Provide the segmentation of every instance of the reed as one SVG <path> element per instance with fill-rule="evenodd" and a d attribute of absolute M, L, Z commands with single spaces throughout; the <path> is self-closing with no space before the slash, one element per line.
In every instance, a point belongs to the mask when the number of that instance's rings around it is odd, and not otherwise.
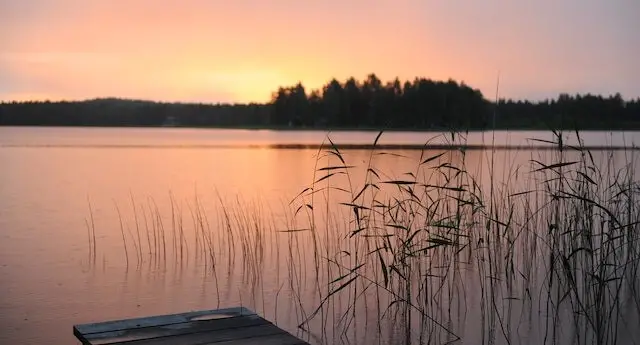
<path fill-rule="evenodd" d="M 343 313 L 335 327 L 350 328 L 357 317 L 358 299 L 366 300 L 370 295 L 363 291 L 373 288 L 379 318 L 388 318 L 399 327 L 402 342 L 443 343 L 460 340 L 465 333 L 460 324 L 452 321 L 468 312 L 462 302 L 468 294 L 465 284 L 476 284 L 480 289 L 479 314 L 481 320 L 480 335 L 481 343 L 526 343 L 517 331 L 520 326 L 534 327 L 539 321 L 542 339 L 533 340 L 548 343 L 611 344 L 621 342 L 620 334 L 635 335 L 631 325 L 621 326 L 625 321 L 624 300 L 637 301 L 638 241 L 639 190 L 632 161 L 616 169 L 618 162 L 611 157 L 603 164 L 595 161 L 592 153 L 580 145 L 568 146 L 563 143 L 563 133 L 555 132 L 555 158 L 548 163 L 532 158 L 524 179 L 515 177 L 522 167 L 502 170 L 505 185 L 499 185 L 492 151 L 488 186 L 467 170 L 464 150 L 455 157 L 449 151 L 426 156 L 424 151 L 416 170 L 405 172 L 400 179 L 387 176 L 368 165 L 365 180 L 361 188 L 337 191 L 347 195 L 346 202 L 340 202 L 351 214 L 341 250 L 346 256 L 327 260 L 328 264 L 342 268 L 342 272 L 329 282 L 330 290 L 322 297 L 322 301 L 302 326 L 328 308 L 332 300 L 346 298 L 350 303 L 340 303 Z M 323 181 L 349 174 L 351 167 L 338 149 L 333 145 L 328 152 L 336 161 L 318 170 L 332 170 Z M 298 197 L 304 198 L 318 192 L 315 185 Z M 453 133 L 450 139 L 464 141 L 464 135 Z M 636 321 L 640 310 L 637 303 L 632 314 Z M 532 313 L 537 306 L 540 318 L 535 321 Z M 312 199 L 308 209 L 318 210 Z M 323 190 L 332 190 L 328 180 Z M 475 271 L 475 279 L 467 274 Z"/>
<path fill-rule="evenodd" d="M 580 133 L 575 133 L 578 145 L 567 145 L 563 132 L 554 132 L 554 140 L 543 143 L 555 145 L 555 150 L 534 151 L 526 165 L 512 165 L 506 151 L 488 150 L 480 163 L 470 162 L 466 150 L 420 151 L 419 155 L 378 150 L 381 131 L 372 144 L 367 161 L 361 166 L 351 163 L 350 153 L 341 151 L 329 138 L 316 153 L 316 171 L 310 185 L 276 213 L 265 209 L 265 202 L 226 197 L 214 192 L 217 202 L 210 209 L 197 197 L 185 207 L 192 224 L 182 221 L 186 210 L 170 193 L 169 212 L 162 212 L 152 199 L 140 208 L 145 226 L 141 225 L 132 196 L 136 234 L 126 233 L 121 219 L 121 233 L 127 262 L 127 246 L 134 246 L 139 259 L 163 268 L 168 260 L 199 265 L 214 278 L 218 304 L 232 289 L 234 278 L 250 295 L 242 300 L 276 318 L 288 312 L 278 302 L 283 302 L 298 321 L 294 322 L 313 343 L 454 343 L 459 341 L 487 344 L 599 344 L 640 343 L 635 327 L 640 320 L 639 265 L 640 185 L 636 176 L 634 151 L 619 151 L 595 154 L 584 148 Z M 380 159 L 401 161 L 414 160 L 413 170 L 398 172 L 376 166 Z M 451 133 L 446 137 L 454 147 L 466 146 L 466 133 Z M 168 247 L 163 226 L 166 213 L 170 215 L 171 236 Z M 95 256 L 95 232 L 92 220 L 88 229 L 89 245 Z M 276 299 L 274 310 L 265 310 L 269 297 Z M 267 292 L 265 285 L 276 286 Z"/>
<path fill-rule="evenodd" d="M 89 219 L 85 218 L 85 224 L 87 229 L 88 245 L 89 253 L 88 251 L 89 257 L 89 265 L 95 265 L 96 259 L 96 251 L 97 251 L 96 247 L 95 224 L 93 212 L 93 208 L 91 202 L 89 198 L 87 198 L 87 201 L 89 213 Z"/>

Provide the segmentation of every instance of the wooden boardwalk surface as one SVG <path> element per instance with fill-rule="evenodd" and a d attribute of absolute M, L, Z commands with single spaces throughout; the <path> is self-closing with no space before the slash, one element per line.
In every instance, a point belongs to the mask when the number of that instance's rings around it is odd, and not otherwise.
<path fill-rule="evenodd" d="M 85 345 L 109 344 L 152 345 L 167 345 L 171 344 L 192 345 L 199 344 L 234 345 L 238 344 L 279 345 L 309 345 L 305 342 L 297 338 L 264 319 L 249 309 L 241 307 L 235 308 L 191 312 L 187 313 L 140 318 L 76 325 L 73 328 L 74 335 Z"/>

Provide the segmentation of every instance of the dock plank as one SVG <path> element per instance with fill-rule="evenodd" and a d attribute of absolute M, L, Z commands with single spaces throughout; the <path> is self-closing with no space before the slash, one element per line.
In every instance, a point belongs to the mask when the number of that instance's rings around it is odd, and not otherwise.
<path fill-rule="evenodd" d="M 161 337 L 141 340 L 110 343 L 114 345 L 119 344 L 144 345 L 164 345 L 181 344 L 200 345 L 214 343 L 224 342 L 241 339 L 269 336 L 286 333 L 276 326 L 270 323 L 265 324 L 249 327 L 233 328 L 209 332 L 192 333 L 177 335 L 172 335 Z"/>
<path fill-rule="evenodd" d="M 203 344 L 201 345 L 310 345 L 288 333 L 282 333 L 273 335 L 258 337 L 239 339 L 221 342 L 215 342 Z"/>
<path fill-rule="evenodd" d="M 213 310 L 196 311 L 178 314 L 165 315 L 137 318 L 86 324 L 78 325 L 74 326 L 74 330 L 81 334 L 100 333 L 105 332 L 122 330 L 136 328 L 157 326 L 175 324 L 188 322 L 192 320 L 198 320 L 222 318 L 249 315 L 255 315 L 255 312 L 243 307 L 230 308 Z"/>
<path fill-rule="evenodd" d="M 73 330 L 75 336 L 85 345 L 100 345 L 117 344 L 140 345 L 204 345 L 208 344 L 225 345 L 247 344 L 266 345 L 274 344 L 285 345 L 309 345 L 302 340 L 279 328 L 246 307 L 196 311 L 178 314 L 154 316 L 79 325 L 74 325 Z"/>
<path fill-rule="evenodd" d="M 177 335 L 181 335 L 193 333 L 210 332 L 232 328 L 248 327 L 269 324 L 269 322 L 256 315 L 248 315 L 215 320 L 193 321 L 183 323 L 137 328 L 122 330 L 89 334 L 83 335 L 84 339 L 94 345 L 99 345 L 112 344 L 122 342 L 132 342 L 138 340 L 142 340 Z"/>

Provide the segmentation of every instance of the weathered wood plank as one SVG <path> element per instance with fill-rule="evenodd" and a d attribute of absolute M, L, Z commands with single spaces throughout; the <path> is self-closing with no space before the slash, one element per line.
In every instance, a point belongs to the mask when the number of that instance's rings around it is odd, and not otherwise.
<path fill-rule="evenodd" d="M 96 323 L 83 324 L 74 326 L 74 334 L 83 336 L 87 334 L 98 333 L 146 327 L 150 327 L 183 323 L 199 320 L 210 320 L 249 315 L 256 315 L 253 311 L 243 307 L 232 308 L 191 312 L 179 314 L 166 315 L 146 317 Z"/>
<path fill-rule="evenodd" d="M 248 327 L 232 328 L 214 331 L 206 332 L 191 333 L 179 335 L 175 335 L 149 339 L 111 343 L 111 345 L 121 344 L 134 345 L 168 345 L 183 344 L 198 345 L 211 343 L 224 342 L 234 340 L 285 334 L 285 332 L 269 322 L 261 325 Z"/>
<path fill-rule="evenodd" d="M 257 315 L 248 315 L 214 320 L 192 321 L 191 322 L 138 328 L 98 333 L 94 333 L 83 335 L 84 340 L 94 345 L 112 344 L 122 342 L 130 342 L 140 340 L 193 333 L 205 332 L 209 332 L 231 328 L 236 328 L 256 326 L 270 323 Z"/>
<path fill-rule="evenodd" d="M 168 345 L 177 344 L 204 345 L 208 344 L 223 345 L 236 345 L 243 344 L 252 345 L 308 345 L 307 343 L 279 328 L 248 309 L 242 307 L 213 310 L 197 311 L 179 314 L 155 316 L 77 325 L 73 327 L 74 335 L 86 345 L 101 345 L 116 344 L 139 345 Z"/>
<path fill-rule="evenodd" d="M 212 342 L 204 344 L 198 344 L 201 345 L 309 345 L 309 344 L 297 338 L 287 332 L 273 335 L 263 336 L 248 338 L 219 342 Z"/>

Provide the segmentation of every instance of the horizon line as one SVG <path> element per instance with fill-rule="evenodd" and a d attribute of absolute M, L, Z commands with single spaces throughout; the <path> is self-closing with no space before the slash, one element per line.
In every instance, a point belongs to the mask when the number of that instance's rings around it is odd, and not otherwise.
<path fill-rule="evenodd" d="M 135 102 L 160 104 L 183 105 L 231 106 L 256 105 L 270 105 L 274 101 L 207 101 L 185 100 L 164 100 L 148 98 L 120 97 L 115 96 L 98 96 L 87 98 L 37 98 L 25 100 L 9 99 L 0 100 L 0 104 L 17 104 L 40 103 L 77 103 L 103 101 L 112 101 Z M 549 97 L 538 99 L 530 98 L 498 98 L 498 102 L 506 101 L 517 102 L 528 102 L 532 104 L 556 101 L 561 95 L 567 95 L 572 97 L 579 96 L 593 96 L 605 98 L 612 98 L 619 94 L 624 102 L 635 102 L 640 101 L 640 96 L 624 98 L 620 92 L 605 94 L 588 92 L 584 93 L 578 92 L 574 93 L 560 92 L 553 98 Z M 483 94 L 483 98 L 490 103 L 496 103 L 496 99 L 486 98 Z"/>
<path fill-rule="evenodd" d="M 462 79 L 446 78 L 438 79 L 422 76 L 417 76 L 411 79 L 401 79 L 398 77 L 386 80 L 379 79 L 376 73 L 368 73 L 366 78 L 360 79 L 353 76 L 347 78 L 339 79 L 335 77 L 328 78 L 322 87 L 316 88 L 307 87 L 301 80 L 287 85 L 280 85 L 276 86 L 270 91 L 272 99 L 263 101 L 233 101 L 188 99 L 174 100 L 166 99 L 125 96 L 116 96 L 112 95 L 70 98 L 64 97 L 36 97 L 29 99 L 0 99 L 0 104 L 23 103 L 63 103 L 84 102 L 108 100 L 140 102 L 164 104 L 187 104 L 210 105 L 265 105 L 273 103 L 273 95 L 282 89 L 293 88 L 301 84 L 305 89 L 305 92 L 308 96 L 315 92 L 322 94 L 323 88 L 328 85 L 333 81 L 337 81 L 343 86 L 352 79 L 356 81 L 359 88 L 367 81 L 369 77 L 374 76 L 380 83 L 383 88 L 392 83 L 398 81 L 403 89 L 405 83 L 415 83 L 416 81 L 423 80 L 435 83 L 445 83 L 453 82 L 459 87 L 466 87 L 481 93 L 484 100 L 490 103 L 495 103 L 496 99 L 481 92 L 479 88 L 473 86 L 467 83 Z M 540 103 L 556 100 L 562 95 L 575 96 L 599 96 L 605 98 L 611 98 L 616 96 L 620 96 L 624 102 L 635 101 L 640 101 L 640 95 L 628 97 L 624 97 L 622 91 L 609 92 L 603 93 L 588 91 L 561 91 L 552 96 L 542 97 L 538 96 L 526 97 L 498 97 L 497 101 L 506 101 Z"/>

